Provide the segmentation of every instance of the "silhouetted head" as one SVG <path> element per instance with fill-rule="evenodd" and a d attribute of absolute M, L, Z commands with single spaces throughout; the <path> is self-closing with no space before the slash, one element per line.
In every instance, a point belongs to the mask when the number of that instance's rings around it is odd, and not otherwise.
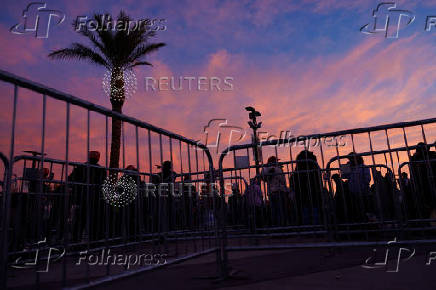
<path fill-rule="evenodd" d="M 126 170 L 134 171 L 138 171 L 139 170 L 132 165 L 128 165 L 126 168 Z"/>
<path fill-rule="evenodd" d="M 126 170 L 138 172 L 138 169 L 136 168 L 132 165 L 128 165 L 125 169 Z M 125 174 L 130 177 L 134 179 L 135 181 L 138 175 L 134 173 L 128 172 L 125 173 Z"/>
<path fill-rule="evenodd" d="M 162 171 L 167 173 L 172 171 L 172 162 L 170 161 L 164 161 L 162 164 Z"/>
<path fill-rule="evenodd" d="M 100 157 L 100 152 L 98 151 L 90 151 L 88 157 L 90 163 L 95 165 L 98 164 Z"/>
<path fill-rule="evenodd" d="M 424 155 L 425 151 L 426 152 L 430 150 L 428 149 L 426 144 L 422 142 L 420 142 L 419 144 L 418 142 L 416 149 L 416 153 Z"/>
<path fill-rule="evenodd" d="M 296 156 L 297 166 L 298 170 L 306 170 L 315 169 L 317 166 L 317 159 L 315 155 L 311 151 L 307 150 L 303 150 Z"/>
<path fill-rule="evenodd" d="M 154 174 L 150 176 L 150 182 L 153 184 L 159 184 L 160 182 L 160 176 L 156 174 Z"/>
<path fill-rule="evenodd" d="M 278 160 L 276 156 L 270 156 L 268 159 L 267 163 L 277 163 Z"/>
<path fill-rule="evenodd" d="M 259 185 L 261 180 L 261 179 L 259 175 L 256 175 L 256 176 L 250 179 L 250 184 L 255 184 Z"/>
<path fill-rule="evenodd" d="M 297 156 L 297 161 L 306 160 L 311 160 L 316 161 L 317 159 L 313 152 L 312 152 L 308 150 L 302 150 Z"/>
<path fill-rule="evenodd" d="M 351 152 L 347 155 L 349 155 L 348 159 L 349 159 L 350 164 L 353 166 L 363 165 L 364 164 L 364 160 L 363 160 L 362 156 L 357 155 L 355 152 Z"/>

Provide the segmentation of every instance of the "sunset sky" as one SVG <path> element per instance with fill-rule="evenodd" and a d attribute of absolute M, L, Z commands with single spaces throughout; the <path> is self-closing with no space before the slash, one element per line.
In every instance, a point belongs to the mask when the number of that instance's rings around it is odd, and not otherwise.
<path fill-rule="evenodd" d="M 47 1 L 47 8 L 63 11 L 66 16 L 64 23 L 51 27 L 48 39 L 38 39 L 31 35 L 12 34 L 9 30 L 13 25 L 22 21 L 21 14 L 29 1 L 6 0 L 0 13 L 0 68 L 10 72 L 109 108 L 110 103 L 101 86 L 105 69 L 84 62 L 51 60 L 46 57 L 51 50 L 67 47 L 73 41 L 89 43 L 72 29 L 71 22 L 78 16 L 90 15 L 94 12 L 118 14 L 121 8 L 135 19 L 150 18 L 165 18 L 167 30 L 158 33 L 154 41 L 168 44 L 148 58 L 154 67 L 136 67 L 137 91 L 126 103 L 123 110 L 126 114 L 193 139 L 202 139 L 203 127 L 213 118 L 228 119 L 229 124 L 246 128 L 247 115 L 243 108 L 249 104 L 261 111 L 264 130 L 276 135 L 282 130 L 289 130 L 296 135 L 308 134 L 435 117 L 436 105 L 435 61 L 436 27 L 430 32 L 425 31 L 426 16 L 436 15 L 436 0 L 410 1 L 397 1 L 399 9 L 411 10 L 417 17 L 413 23 L 401 29 L 398 39 L 386 39 L 382 33 L 367 35 L 359 31 L 362 26 L 373 21 L 372 12 L 380 1 L 353 0 L 293 1 L 261 0 L 219 1 L 172 1 L 164 0 L 133 1 Z M 146 76 L 156 77 L 204 76 L 233 77 L 233 91 L 145 91 Z M 28 101 L 21 104 L 19 109 L 29 137 L 33 132 L 34 117 L 40 119 L 41 108 L 35 109 L 37 97 L 29 97 Z M 0 89 L 3 108 L 10 104 L 12 87 L 1 83 Z M 23 138 L 21 145 L 30 149 L 39 144 L 30 138 Z M 2 109 L 2 120 L 9 119 L 11 110 Z M 0 136 L 4 147 L 8 134 L 3 131 Z M 49 115 L 53 121 L 60 112 L 53 110 Z M 54 130 L 62 130 L 64 125 L 53 124 Z"/>

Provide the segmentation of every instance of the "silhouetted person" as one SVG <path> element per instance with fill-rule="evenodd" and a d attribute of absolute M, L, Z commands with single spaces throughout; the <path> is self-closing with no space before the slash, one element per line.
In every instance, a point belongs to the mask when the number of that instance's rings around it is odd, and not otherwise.
<path fill-rule="evenodd" d="M 394 180 L 392 175 L 388 173 L 383 177 L 381 172 L 375 169 L 374 174 L 374 183 L 371 187 L 371 192 L 373 193 L 374 197 L 379 199 L 380 203 L 380 208 L 379 212 L 382 216 L 384 220 L 390 220 L 394 218 L 395 212 L 395 201 L 394 196 L 397 197 L 397 190 L 394 184 L 395 180 Z"/>
<path fill-rule="evenodd" d="M 136 202 L 140 199 L 138 196 L 134 200 L 121 210 L 127 211 L 127 222 L 126 220 L 127 225 L 126 227 L 129 231 L 126 235 L 132 237 L 139 232 L 139 209 Z M 133 165 L 129 165 L 124 169 L 130 171 L 128 172 L 126 171 L 124 174 L 132 179 L 135 183 L 138 189 L 143 187 L 141 179 L 139 173 L 138 169 Z M 139 191 L 136 193 L 139 194 Z"/>
<path fill-rule="evenodd" d="M 159 215 L 159 204 L 158 187 L 160 183 L 161 177 L 160 179 L 160 174 L 152 174 L 149 178 L 150 185 L 147 185 L 146 191 L 145 191 L 147 203 L 146 204 L 147 211 L 146 224 L 149 231 L 154 232 L 159 231 L 159 224 L 160 220 Z"/>
<path fill-rule="evenodd" d="M 371 212 L 371 197 L 369 194 L 369 185 L 371 178 L 369 167 L 365 167 L 364 162 L 362 157 L 353 152 L 351 152 L 348 157 L 349 161 L 347 164 L 348 168 L 348 172 L 343 171 L 341 177 L 348 180 L 348 187 L 353 207 L 352 211 L 353 213 L 352 217 L 354 217 L 356 221 L 365 221 L 367 216 L 367 212 Z"/>
<path fill-rule="evenodd" d="M 214 219 L 214 215 L 213 200 L 216 196 L 214 192 L 216 190 L 213 185 L 212 185 L 208 182 L 207 182 L 201 186 L 200 193 L 200 197 L 201 197 L 199 201 L 200 219 L 201 221 L 203 226 L 207 226 L 208 227 L 213 225 Z"/>
<path fill-rule="evenodd" d="M 313 152 L 307 150 L 303 150 L 297 155 L 296 162 L 296 166 L 294 172 L 290 177 L 291 189 L 295 192 L 295 196 L 297 207 L 301 212 L 302 220 L 302 224 L 319 224 L 320 220 L 320 213 L 322 209 L 322 196 L 321 198 L 322 190 L 320 168 L 317 162 L 317 159 Z"/>
<path fill-rule="evenodd" d="M 399 198 L 398 190 L 395 178 L 395 176 L 389 171 L 385 174 L 384 178 L 384 182 L 385 180 L 387 190 L 385 194 L 386 196 L 386 205 L 387 211 L 386 218 L 390 219 L 394 219 L 396 217 L 398 202 L 398 196 Z"/>
<path fill-rule="evenodd" d="M 160 227 L 161 231 L 166 231 L 172 229 L 173 225 L 173 219 L 174 213 L 173 204 L 175 185 L 176 172 L 173 171 L 173 166 L 171 161 L 164 161 L 161 167 L 161 171 L 159 174 L 161 191 L 158 187 L 158 195 L 160 191 L 159 199 L 160 221 Z"/>
<path fill-rule="evenodd" d="M 285 210 L 286 208 L 285 204 L 288 197 L 288 190 L 286 184 L 286 180 L 281 167 L 278 163 L 278 159 L 274 156 L 270 156 L 266 165 L 262 170 L 261 175 L 263 179 L 267 184 L 267 189 L 271 207 L 272 223 L 274 225 L 285 225 L 287 219 Z"/>
<path fill-rule="evenodd" d="M 244 195 L 248 209 L 249 221 L 249 227 L 252 232 L 254 232 L 255 227 L 262 227 L 262 214 L 263 198 L 261 189 L 260 184 L 260 180 L 261 182 L 260 176 L 256 176 L 250 180 L 250 184 L 246 189 Z"/>
<path fill-rule="evenodd" d="M 332 179 L 335 183 L 336 191 L 334 197 L 336 214 L 337 222 L 342 223 L 349 221 L 349 217 L 352 212 L 352 206 L 349 195 L 348 186 L 347 182 L 345 182 L 340 178 L 339 174 L 333 174 Z"/>
<path fill-rule="evenodd" d="M 416 152 L 414 154 L 411 158 L 411 178 L 416 188 L 416 192 L 418 196 L 422 210 L 420 211 L 424 218 L 429 218 L 431 213 L 436 207 L 436 182 L 435 178 L 436 170 L 436 152 L 430 151 L 428 146 L 423 142 L 417 144 Z"/>
<path fill-rule="evenodd" d="M 42 177 L 44 181 L 42 185 L 43 191 L 42 199 L 43 205 L 43 213 L 42 217 L 43 223 L 43 233 L 44 231 L 43 237 L 47 237 L 48 240 L 52 237 L 50 231 L 53 231 L 56 227 L 56 222 L 57 218 L 55 215 L 54 207 L 56 203 L 56 196 L 50 195 L 53 191 L 50 183 L 53 179 L 55 173 L 50 173 L 50 170 L 47 168 L 43 168 L 43 172 Z"/>
<path fill-rule="evenodd" d="M 241 223 L 242 207 L 242 196 L 241 194 L 237 183 L 233 183 L 232 186 L 232 193 L 228 200 L 228 202 L 230 214 L 229 218 L 232 225 L 236 225 Z"/>
<path fill-rule="evenodd" d="M 417 212 L 417 201 L 416 199 L 417 197 L 413 195 L 412 185 L 407 173 L 402 171 L 400 179 L 400 187 L 402 191 L 403 195 L 403 203 L 407 216 L 408 219 L 414 219 L 418 217 Z"/>
<path fill-rule="evenodd" d="M 196 223 L 198 219 L 197 198 L 197 194 L 195 186 L 192 183 L 190 174 L 184 177 L 183 190 L 183 214 L 185 222 L 185 227 L 192 228 Z"/>
<path fill-rule="evenodd" d="M 68 178 L 69 182 L 79 183 L 72 185 L 72 205 L 73 239 L 80 240 L 86 227 L 87 221 L 87 213 L 89 213 L 89 237 L 91 241 L 96 238 L 98 233 L 103 229 L 103 208 L 104 204 L 101 198 L 101 186 L 106 177 L 106 170 L 98 164 L 100 157 L 100 153 L 97 151 L 90 151 L 88 157 L 88 162 L 82 165 L 78 165 L 73 171 Z"/>
<path fill-rule="evenodd" d="M 177 173 L 173 171 L 173 166 L 171 161 L 165 161 L 162 163 L 161 170 L 162 170 L 160 174 L 161 179 L 161 183 L 173 183 L 175 180 L 176 174 Z"/>

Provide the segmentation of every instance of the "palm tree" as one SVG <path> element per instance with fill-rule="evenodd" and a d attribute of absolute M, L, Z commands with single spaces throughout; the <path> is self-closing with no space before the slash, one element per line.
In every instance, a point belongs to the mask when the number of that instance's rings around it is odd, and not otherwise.
<path fill-rule="evenodd" d="M 111 14 L 94 14 L 93 19 L 85 26 L 79 24 L 77 18 L 73 23 L 74 29 L 80 34 L 88 38 L 92 44 L 92 48 L 76 42 L 72 43 L 69 48 L 52 51 L 48 56 L 53 59 L 74 59 L 85 60 L 91 63 L 105 67 L 110 71 L 110 101 L 114 112 L 121 113 L 125 100 L 125 94 L 124 71 L 140 65 L 152 65 L 144 59 L 146 55 L 163 47 L 166 43 L 149 43 L 149 39 L 155 35 L 155 32 L 150 30 L 145 21 L 138 21 L 140 23 L 136 29 L 132 30 L 122 29 L 128 27 L 131 18 L 121 11 L 117 17 L 117 21 L 113 23 Z M 110 159 L 110 168 L 119 168 L 121 128 L 121 120 L 116 118 L 112 118 L 112 133 Z"/>

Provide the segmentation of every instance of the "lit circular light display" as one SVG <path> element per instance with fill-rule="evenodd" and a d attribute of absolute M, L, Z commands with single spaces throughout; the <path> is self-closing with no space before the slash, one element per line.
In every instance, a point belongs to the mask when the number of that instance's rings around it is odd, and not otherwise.
<path fill-rule="evenodd" d="M 113 100 L 118 101 L 123 101 L 123 97 L 127 99 L 131 97 L 136 92 L 137 86 L 137 80 L 135 75 L 132 69 L 128 69 L 122 70 L 122 75 L 120 74 L 115 81 L 115 83 L 119 81 L 123 81 L 123 88 L 119 88 L 111 83 L 112 77 L 112 73 L 115 69 L 113 70 L 107 70 L 104 75 L 102 82 L 102 86 L 105 93 L 108 96 Z M 124 88 L 124 93 L 122 92 Z M 122 69 L 117 69 L 120 70 Z"/>
<path fill-rule="evenodd" d="M 103 197 L 106 202 L 111 205 L 117 207 L 123 207 L 131 203 L 136 198 L 137 194 L 137 187 L 135 182 L 130 176 L 124 175 L 119 179 L 117 180 L 116 176 L 108 176 L 104 182 L 102 186 Z"/>

